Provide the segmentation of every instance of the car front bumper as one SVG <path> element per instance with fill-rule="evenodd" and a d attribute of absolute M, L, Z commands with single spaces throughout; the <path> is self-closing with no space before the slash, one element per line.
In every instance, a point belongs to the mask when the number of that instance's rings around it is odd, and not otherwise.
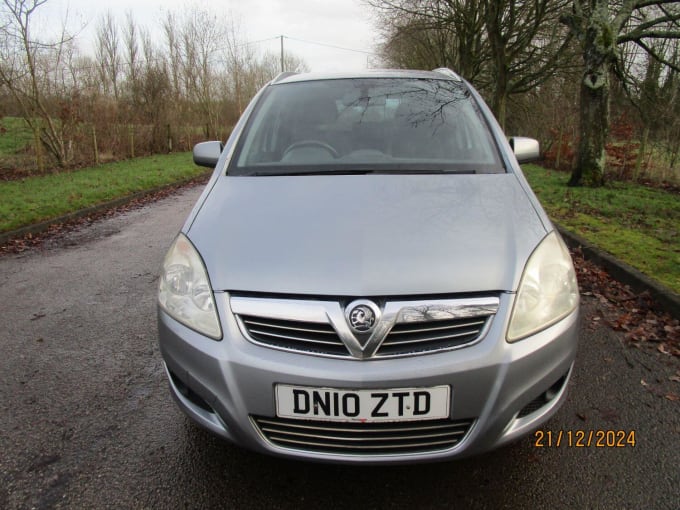
<path fill-rule="evenodd" d="M 566 397 L 566 389 L 576 353 L 579 315 L 576 311 L 547 329 L 515 343 L 508 343 L 504 338 L 514 294 L 501 294 L 499 310 L 479 343 L 455 350 L 400 358 L 363 360 L 330 358 L 282 351 L 254 344 L 244 337 L 231 310 L 228 293 L 215 293 L 215 299 L 223 330 L 223 340 L 216 341 L 203 336 L 177 322 L 160 309 L 158 315 L 160 348 L 168 374 L 171 392 L 180 408 L 196 422 L 219 436 L 255 451 L 293 458 L 342 463 L 403 463 L 441 460 L 477 454 L 507 443 L 535 429 L 554 414 Z M 277 418 L 274 390 L 276 384 L 329 388 L 368 389 L 450 386 L 452 395 L 450 421 L 470 421 L 463 437 L 455 446 L 421 452 L 397 453 L 360 453 L 319 452 L 311 448 L 282 446 L 270 440 L 256 423 L 256 417 Z"/>

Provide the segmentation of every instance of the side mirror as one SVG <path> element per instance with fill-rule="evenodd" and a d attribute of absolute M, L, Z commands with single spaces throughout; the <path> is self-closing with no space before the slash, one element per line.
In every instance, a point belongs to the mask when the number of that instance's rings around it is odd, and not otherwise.
<path fill-rule="evenodd" d="M 509 137 L 509 143 L 513 150 L 515 156 L 519 163 L 534 161 L 540 158 L 540 151 L 539 142 L 535 139 L 524 137 Z"/>
<path fill-rule="evenodd" d="M 210 141 L 196 144 L 193 149 L 193 160 L 196 165 L 214 168 L 216 165 L 223 149 L 223 144 L 218 141 Z"/>

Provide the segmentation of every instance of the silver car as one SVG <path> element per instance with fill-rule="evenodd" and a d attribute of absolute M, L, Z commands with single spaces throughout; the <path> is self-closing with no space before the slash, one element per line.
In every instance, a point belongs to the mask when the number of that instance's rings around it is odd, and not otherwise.
<path fill-rule="evenodd" d="M 225 145 L 210 141 L 194 147 L 194 162 L 216 170 L 164 260 L 160 282 L 158 320 L 160 345 L 173 397 L 188 416 L 217 435 L 255 451 L 293 458 L 346 463 L 400 463 L 453 459 L 496 448 L 538 428 L 563 403 L 577 348 L 579 295 L 573 266 L 567 249 L 523 177 L 518 162 L 538 157 L 538 142 L 525 138 L 506 138 L 474 87 L 446 68 L 433 71 L 385 71 L 332 75 L 283 73 L 256 94 Z"/>

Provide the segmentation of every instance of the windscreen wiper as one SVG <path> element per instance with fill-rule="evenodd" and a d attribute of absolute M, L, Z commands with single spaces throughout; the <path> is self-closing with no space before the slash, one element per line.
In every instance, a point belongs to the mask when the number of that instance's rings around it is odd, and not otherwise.
<path fill-rule="evenodd" d="M 280 170 L 255 172 L 248 175 L 255 176 L 303 176 L 308 175 L 312 176 L 325 175 L 361 175 L 375 173 L 379 173 L 379 171 L 362 169 L 358 170 L 334 169 L 327 170 L 320 170 L 298 171 Z"/>
<path fill-rule="evenodd" d="M 366 175 L 370 174 L 385 175 L 416 175 L 439 174 L 475 174 L 478 172 L 473 169 L 457 170 L 447 169 L 330 169 L 328 170 L 292 171 L 281 170 L 283 171 L 276 171 L 256 172 L 247 175 L 254 176 L 297 176 L 342 175 Z"/>

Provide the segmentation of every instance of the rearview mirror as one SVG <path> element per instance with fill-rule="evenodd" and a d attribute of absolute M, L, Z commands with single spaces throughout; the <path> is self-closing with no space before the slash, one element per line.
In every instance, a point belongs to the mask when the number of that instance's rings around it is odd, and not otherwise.
<path fill-rule="evenodd" d="M 210 141 L 196 144 L 193 150 L 193 160 L 196 165 L 214 168 L 216 165 L 223 149 L 223 144 L 219 141 Z"/>
<path fill-rule="evenodd" d="M 535 139 L 524 137 L 510 137 L 509 143 L 512 148 L 518 162 L 523 163 L 536 160 L 540 158 L 540 151 L 539 142 Z"/>

